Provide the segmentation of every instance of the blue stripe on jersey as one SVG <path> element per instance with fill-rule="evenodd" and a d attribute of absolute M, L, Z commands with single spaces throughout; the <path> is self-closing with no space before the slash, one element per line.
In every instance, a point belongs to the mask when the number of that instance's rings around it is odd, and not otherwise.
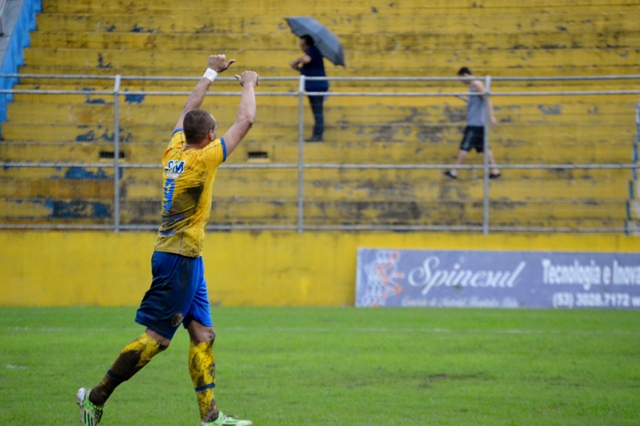
<path fill-rule="evenodd" d="M 226 143 L 225 142 L 223 138 L 220 138 L 223 150 L 223 162 L 226 161 L 227 155 Z"/>
<path fill-rule="evenodd" d="M 174 179 L 169 178 L 166 182 L 164 189 L 164 201 L 163 208 L 164 212 L 168 213 L 172 205 L 173 198 L 175 186 L 175 183 Z"/>
<path fill-rule="evenodd" d="M 180 129 L 175 129 L 172 134 L 172 138 L 176 133 L 183 131 L 183 128 L 178 128 Z"/>
<path fill-rule="evenodd" d="M 208 389 L 215 388 L 215 383 L 211 383 L 206 385 L 198 387 L 195 388 L 195 392 L 200 392 Z"/>

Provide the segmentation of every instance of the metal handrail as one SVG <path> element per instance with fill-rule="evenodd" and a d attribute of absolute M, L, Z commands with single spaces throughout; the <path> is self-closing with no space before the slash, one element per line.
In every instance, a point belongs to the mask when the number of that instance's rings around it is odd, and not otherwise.
<path fill-rule="evenodd" d="M 316 225 L 304 223 L 304 171 L 312 169 L 359 170 L 442 170 L 452 168 L 450 164 L 304 164 L 304 119 L 303 109 L 305 96 L 367 97 L 440 97 L 463 96 L 509 97 L 518 96 L 600 96 L 640 94 L 640 90 L 583 90 L 491 92 L 491 81 L 583 81 L 640 80 L 640 75 L 614 75 L 609 76 L 549 77 L 484 77 L 486 91 L 481 93 L 455 92 L 351 92 L 305 92 L 304 87 L 305 80 L 396 82 L 429 82 L 460 81 L 456 77 L 261 77 L 261 81 L 290 81 L 298 83 L 297 90 L 288 92 L 258 92 L 257 96 L 275 96 L 298 97 L 298 163 L 264 164 L 223 164 L 221 168 L 236 169 L 296 169 L 298 177 L 297 216 L 295 224 L 287 225 L 259 225 L 243 224 L 206 226 L 210 230 L 231 230 L 235 229 L 258 230 L 296 230 L 300 232 L 307 230 L 384 230 L 413 231 L 424 230 L 453 231 L 481 231 L 486 234 L 492 231 L 521 232 L 627 232 L 621 227 L 585 228 L 552 227 L 491 226 L 489 222 L 489 169 L 486 155 L 489 145 L 489 126 L 485 126 L 485 155 L 481 165 L 467 164 L 455 167 L 459 169 L 483 170 L 483 225 L 463 225 L 455 226 L 433 225 Z M 119 126 L 119 97 L 123 95 L 167 96 L 187 96 L 192 92 L 178 91 L 134 91 L 122 90 L 122 81 L 195 81 L 198 77 L 95 75 L 0 74 L 0 78 L 32 78 L 102 80 L 114 82 L 113 90 L 0 90 L 0 94 L 17 94 L 114 96 L 114 153 L 120 153 Z M 156 230 L 158 225 L 140 224 L 120 224 L 120 203 L 119 188 L 120 172 L 124 169 L 160 169 L 162 164 L 150 164 L 120 162 L 119 155 L 115 154 L 112 162 L 87 163 L 75 162 L 28 162 L 0 161 L 0 167 L 46 168 L 79 167 L 104 169 L 111 168 L 114 172 L 114 224 L 83 225 L 79 224 L 0 224 L 0 229 L 112 229 L 116 232 L 123 230 Z M 633 171 L 635 178 L 640 162 L 625 164 L 500 164 L 495 166 L 502 169 L 545 170 L 575 170 L 628 169 Z M 240 96 L 240 91 L 210 92 L 209 96 Z M 220 77 L 218 81 L 236 81 L 231 77 Z M 640 124 L 640 106 L 638 106 L 638 119 Z"/>
<path fill-rule="evenodd" d="M 485 231 L 485 227 L 477 225 L 390 225 L 304 225 L 300 228 L 304 231 L 428 231 L 453 232 Z M 617 233 L 627 232 L 626 227 L 602 227 L 598 228 L 590 227 L 575 228 L 565 227 L 544 227 L 536 226 L 532 227 L 518 226 L 493 226 L 488 227 L 489 232 L 521 232 L 544 233 Z M 0 229 L 31 230 L 113 230 L 115 226 L 107 224 L 100 225 L 60 224 L 0 224 Z M 265 225 L 232 224 L 228 225 L 206 225 L 206 231 L 260 230 L 299 231 L 300 227 L 294 224 L 288 225 Z M 132 231 L 156 231 L 159 225 L 143 224 L 130 225 L 124 224 L 119 226 L 119 230 Z"/>
<path fill-rule="evenodd" d="M 448 92 L 437 92 L 433 93 L 427 92 L 311 92 L 303 91 L 304 95 L 311 96 L 354 97 L 441 97 L 464 96 L 485 96 L 486 93 Z M 490 92 L 491 97 L 540 96 L 600 96 L 623 95 L 640 95 L 640 90 L 601 90 L 597 91 L 554 91 L 532 92 Z M 51 95 L 114 95 L 114 91 L 55 90 L 54 90 L 0 89 L 0 94 L 28 94 Z M 180 91 L 120 91 L 116 93 L 123 95 L 168 96 L 187 96 L 192 92 Z M 287 97 L 299 97 L 298 92 L 257 92 L 255 96 L 270 97 L 278 96 Z M 206 96 L 241 96 L 241 92 L 210 92 Z"/>
<path fill-rule="evenodd" d="M 452 164 L 353 164 L 325 163 L 317 164 L 309 163 L 300 165 L 305 169 L 367 170 L 446 170 L 451 168 Z M 576 164 L 572 163 L 550 164 L 496 164 L 495 168 L 522 170 L 605 170 L 628 169 L 640 169 L 640 163 L 616 164 Z M 73 167 L 86 168 L 113 168 L 113 163 L 40 162 L 22 162 L 0 161 L 0 167 L 7 168 L 69 168 Z M 227 169 L 295 169 L 299 167 L 298 163 L 262 164 L 258 163 L 247 163 L 245 164 L 223 164 L 218 168 Z M 162 169 L 162 164 L 138 163 L 121 163 L 118 167 L 122 169 Z M 472 170 L 483 170 L 485 166 L 481 164 L 466 164 L 455 167 L 459 169 Z"/>
<path fill-rule="evenodd" d="M 622 75 L 578 76 L 528 76 L 524 77 L 502 76 L 492 76 L 492 81 L 525 81 L 529 82 L 540 81 L 600 81 L 623 80 L 640 80 L 640 74 Z M 310 81 L 341 81 L 350 82 L 363 81 L 386 82 L 434 82 L 459 81 L 459 77 L 427 77 L 421 76 L 405 77 L 305 77 Z M 116 75 L 59 74 L 30 74 L 10 73 L 0 74 L 0 78 L 29 78 L 107 80 L 115 80 Z M 144 76 L 122 75 L 121 80 L 126 81 L 198 81 L 202 77 L 182 76 Z M 299 81 L 300 77 L 296 76 L 261 76 L 259 81 Z M 215 81 L 236 81 L 235 77 L 228 77 L 218 76 Z M 478 76 L 479 79 L 485 76 Z"/>

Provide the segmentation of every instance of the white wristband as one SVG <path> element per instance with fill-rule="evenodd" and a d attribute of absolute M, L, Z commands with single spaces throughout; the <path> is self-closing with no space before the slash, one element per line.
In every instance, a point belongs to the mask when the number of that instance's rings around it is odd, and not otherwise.
<path fill-rule="evenodd" d="M 216 71 L 210 68 L 208 68 L 204 74 L 203 77 L 208 79 L 212 82 L 214 81 L 218 74 Z"/>

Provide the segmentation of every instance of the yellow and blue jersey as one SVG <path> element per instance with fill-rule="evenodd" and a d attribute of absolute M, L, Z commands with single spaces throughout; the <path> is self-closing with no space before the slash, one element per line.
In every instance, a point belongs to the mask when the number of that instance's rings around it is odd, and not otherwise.
<path fill-rule="evenodd" d="M 155 251 L 174 253 L 189 257 L 196 257 L 201 256 L 205 230 L 211 208 L 213 183 L 215 179 L 218 167 L 226 158 L 226 149 L 224 138 L 217 139 L 202 149 L 193 149 L 185 150 L 186 140 L 182 129 L 178 129 L 173 134 L 170 142 L 162 158 L 162 163 L 164 167 L 163 178 L 162 222 L 155 244 Z"/>

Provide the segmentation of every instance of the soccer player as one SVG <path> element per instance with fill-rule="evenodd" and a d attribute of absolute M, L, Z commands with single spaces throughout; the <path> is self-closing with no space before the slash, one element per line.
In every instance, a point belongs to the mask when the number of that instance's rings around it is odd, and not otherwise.
<path fill-rule="evenodd" d="M 478 79 L 474 78 L 470 69 L 466 67 L 462 67 L 458 72 L 458 76 L 462 84 L 469 86 L 469 96 L 460 96 L 458 97 L 467 103 L 467 113 L 466 118 L 467 124 L 457 158 L 456 165 L 460 165 L 464 163 L 469 151 L 473 148 L 479 153 L 484 152 L 484 131 L 487 124 L 486 111 L 488 101 L 490 114 L 490 124 L 494 126 L 497 124 L 494 114 L 493 107 L 490 100 L 481 95 L 471 95 L 474 93 L 485 93 L 484 85 Z M 496 163 L 493 154 L 490 149 L 487 153 L 488 157 L 488 162 L 492 167 L 489 176 L 492 180 L 501 176 L 500 171 L 495 167 Z M 445 172 L 444 175 L 456 180 L 458 176 L 458 170 L 454 168 Z"/>
<path fill-rule="evenodd" d="M 218 166 L 230 155 L 252 126 L 256 112 L 254 87 L 258 84 L 258 74 L 249 70 L 235 76 L 243 88 L 236 121 L 222 138 L 217 138 L 217 122 L 210 113 L 199 109 L 211 84 L 219 72 L 226 71 L 235 60 L 225 61 L 225 55 L 209 56 L 207 70 L 190 95 L 178 120 L 169 144 L 162 157 L 164 189 L 161 224 L 152 258 L 152 285 L 144 296 L 136 315 L 136 322 L 146 327 L 144 333 L 124 347 L 104 378 L 93 388 L 80 388 L 76 395 L 80 408 L 82 424 L 94 426 L 100 422 L 104 405 L 117 386 L 128 380 L 148 363 L 154 356 L 167 349 L 180 323 L 188 330 L 190 341 L 188 364 L 199 406 L 202 426 L 216 425 L 233 426 L 252 426 L 252 421 L 234 419 L 220 412 L 214 399 L 215 375 L 215 360 L 213 352 L 214 334 L 201 254 L 205 230 L 211 207 L 213 184 Z"/>

